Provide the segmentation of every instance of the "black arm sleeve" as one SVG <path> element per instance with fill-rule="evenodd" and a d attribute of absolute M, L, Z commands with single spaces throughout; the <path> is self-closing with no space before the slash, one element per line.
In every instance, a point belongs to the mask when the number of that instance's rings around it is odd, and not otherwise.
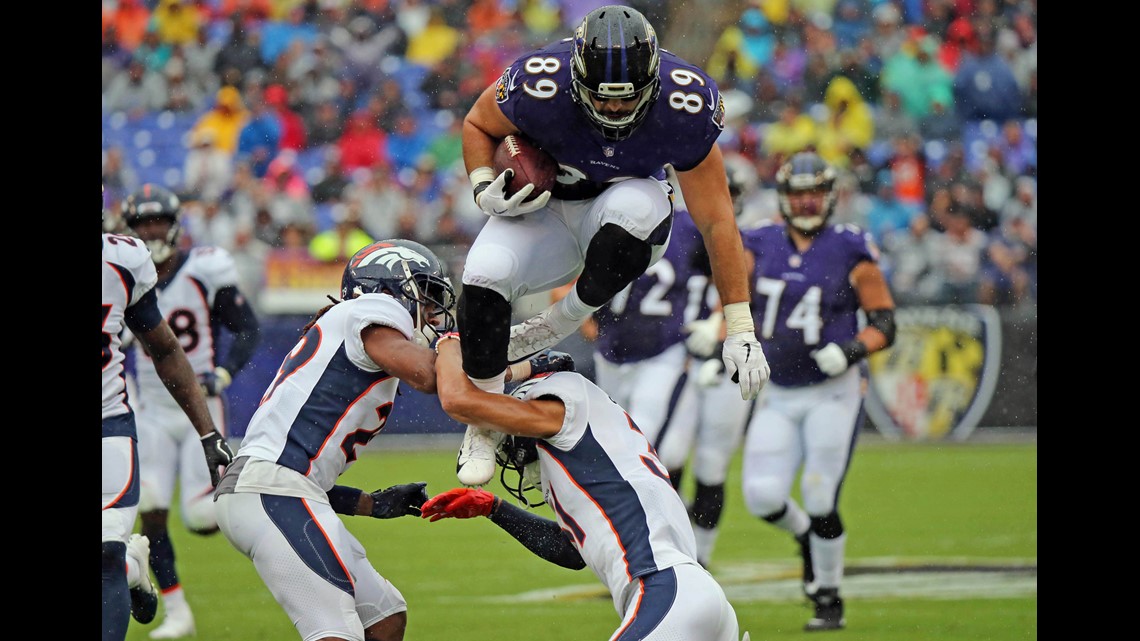
<path fill-rule="evenodd" d="M 490 520 L 510 534 L 534 554 L 556 565 L 578 571 L 586 566 L 580 554 L 556 521 L 540 517 L 498 498 L 495 507 L 489 516 Z"/>
<path fill-rule="evenodd" d="M 233 335 L 233 340 L 223 360 L 218 365 L 225 368 L 231 375 L 236 375 L 249 361 L 261 338 L 259 321 L 245 296 L 240 293 L 237 287 L 229 286 L 218 290 L 214 303 L 213 314 Z"/>
<path fill-rule="evenodd" d="M 357 514 L 359 499 L 363 492 L 362 490 L 346 486 L 335 485 L 326 493 L 331 507 L 336 513 L 354 516 Z"/>

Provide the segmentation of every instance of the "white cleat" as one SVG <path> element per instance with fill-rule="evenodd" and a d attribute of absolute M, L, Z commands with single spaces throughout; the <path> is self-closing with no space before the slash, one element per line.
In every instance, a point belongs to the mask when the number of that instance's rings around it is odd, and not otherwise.
<path fill-rule="evenodd" d="M 184 606 L 168 610 L 162 623 L 148 635 L 152 639 L 176 639 L 196 635 L 195 624 L 190 607 Z"/>
<path fill-rule="evenodd" d="M 465 486 L 482 486 L 492 480 L 496 467 L 496 450 L 503 436 L 498 432 L 483 429 L 468 425 L 457 459 L 456 470 L 459 481 Z"/>
<path fill-rule="evenodd" d="M 139 572 L 139 585 L 134 587 L 130 588 L 131 604 L 131 613 L 134 619 L 140 623 L 145 624 L 150 623 L 154 618 L 157 611 L 158 601 L 158 594 L 150 576 L 149 557 L 149 539 L 144 535 L 136 533 L 130 536 L 127 543 L 127 555 L 134 560 Z"/>
<path fill-rule="evenodd" d="M 553 347 L 578 328 L 573 326 L 567 333 L 560 333 L 553 327 L 549 321 L 550 308 L 520 323 L 512 326 L 510 330 L 510 339 L 507 352 L 508 362 L 513 364 L 525 360 L 546 349 Z"/>

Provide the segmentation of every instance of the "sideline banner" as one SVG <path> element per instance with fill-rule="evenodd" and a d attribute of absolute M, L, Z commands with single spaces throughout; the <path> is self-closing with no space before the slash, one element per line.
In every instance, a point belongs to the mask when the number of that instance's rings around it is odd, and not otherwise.
<path fill-rule="evenodd" d="M 869 357 L 870 387 L 866 400 L 868 414 L 876 427 L 887 438 L 898 440 L 964 440 L 977 426 L 992 400 L 1001 369 L 1002 331 L 1000 315 L 993 307 L 981 305 L 900 308 L 896 310 L 897 335 L 893 347 Z"/>

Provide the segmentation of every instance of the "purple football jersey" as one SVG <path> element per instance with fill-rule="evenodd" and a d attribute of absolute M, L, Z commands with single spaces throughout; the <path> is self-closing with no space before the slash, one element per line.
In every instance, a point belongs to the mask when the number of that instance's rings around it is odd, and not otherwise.
<path fill-rule="evenodd" d="M 783 223 L 770 223 L 743 233 L 744 247 L 755 255 L 752 306 L 755 324 L 771 369 L 771 381 L 781 386 L 798 387 L 821 382 L 829 377 L 819 370 L 810 353 L 833 341 L 840 345 L 855 337 L 859 330 L 857 313 L 860 307 L 857 294 L 849 281 L 849 274 L 859 262 L 878 260 L 878 251 L 869 234 L 850 224 L 828 226 L 821 231 L 806 252 L 800 254 L 786 232 Z"/>
<path fill-rule="evenodd" d="M 684 339 L 681 329 L 684 324 L 697 318 L 706 294 L 709 279 L 696 258 L 703 245 L 702 239 L 687 211 L 677 210 L 675 216 L 671 238 L 662 258 L 594 314 L 599 330 L 596 348 L 608 361 L 615 363 L 637 362 L 656 355 Z"/>
<path fill-rule="evenodd" d="M 701 70 L 665 50 L 661 50 L 661 91 L 646 118 L 628 139 L 610 142 L 594 127 L 571 97 L 571 63 L 573 40 L 566 39 L 522 56 L 506 69 L 496 84 L 496 100 L 505 116 L 524 134 L 553 156 L 561 166 L 553 197 L 572 200 L 596 196 L 608 182 L 628 178 L 664 177 L 664 164 L 671 164 L 679 171 L 691 170 L 706 157 L 722 131 L 724 120 L 724 104 L 715 82 Z"/>

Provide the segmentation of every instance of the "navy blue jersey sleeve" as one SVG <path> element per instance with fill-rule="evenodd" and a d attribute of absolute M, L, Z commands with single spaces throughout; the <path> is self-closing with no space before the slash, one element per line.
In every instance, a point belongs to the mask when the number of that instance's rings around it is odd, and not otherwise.
<path fill-rule="evenodd" d="M 152 288 L 145 293 L 136 303 L 125 310 L 125 324 L 136 336 L 146 333 L 158 326 L 163 320 L 163 316 L 158 306 L 156 290 Z"/>
<path fill-rule="evenodd" d="M 248 301 L 235 286 L 227 286 L 217 291 L 212 314 L 233 334 L 233 339 L 223 361 L 218 364 L 233 375 L 242 369 L 249 361 L 261 338 L 259 321 Z"/>

